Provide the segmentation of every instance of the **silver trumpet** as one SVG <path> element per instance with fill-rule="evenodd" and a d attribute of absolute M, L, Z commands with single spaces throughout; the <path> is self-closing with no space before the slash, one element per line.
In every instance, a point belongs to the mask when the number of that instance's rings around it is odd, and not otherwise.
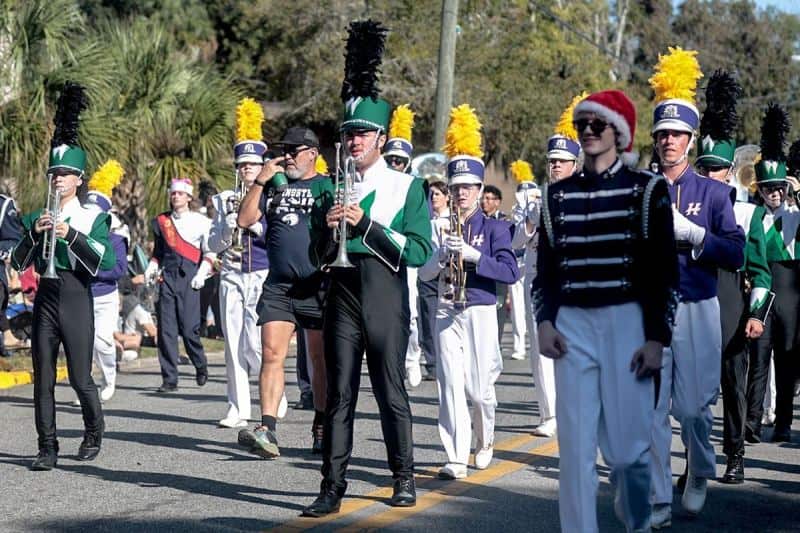
<path fill-rule="evenodd" d="M 238 212 L 242 202 L 248 191 L 245 181 L 241 178 L 238 169 L 235 175 L 234 195 L 228 199 L 227 214 L 230 214 L 235 211 Z M 231 248 L 235 253 L 240 253 L 244 250 L 243 234 L 243 230 L 237 226 L 233 231 Z"/>
<path fill-rule="evenodd" d="M 340 167 L 341 153 L 341 143 L 335 143 L 336 151 L 336 171 L 334 183 L 335 194 L 339 195 L 340 185 L 343 181 L 342 202 L 343 207 L 346 208 L 351 204 L 351 197 L 353 185 L 357 176 L 354 159 L 348 156 L 344 162 L 344 169 Z M 349 259 L 346 247 L 347 241 L 347 222 L 344 216 L 340 220 L 339 227 L 334 230 L 334 239 L 338 231 L 338 243 L 337 258 L 328 266 L 343 268 L 355 268 Z"/>
<path fill-rule="evenodd" d="M 42 258 L 48 263 L 45 272 L 42 277 L 48 279 L 58 279 L 59 277 L 56 271 L 55 259 L 56 241 L 57 243 L 56 230 L 56 226 L 61 213 L 60 202 L 61 191 L 57 186 L 53 186 L 52 179 L 48 179 L 48 192 L 45 212 L 50 214 L 52 218 L 52 224 L 51 228 L 43 233 Z"/>

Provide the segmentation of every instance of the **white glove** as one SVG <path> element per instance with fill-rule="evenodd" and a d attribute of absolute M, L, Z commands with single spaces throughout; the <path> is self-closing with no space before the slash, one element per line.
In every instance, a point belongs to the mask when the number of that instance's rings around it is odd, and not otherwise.
<path fill-rule="evenodd" d="M 232 212 L 225 216 L 225 224 L 227 228 L 232 231 L 237 227 L 237 223 L 238 213 Z"/>
<path fill-rule="evenodd" d="M 464 242 L 461 238 L 455 236 L 451 236 L 446 239 L 446 245 L 450 253 L 461 253 L 464 261 L 475 263 L 479 261 L 481 254 L 478 250 Z"/>
<path fill-rule="evenodd" d="M 211 269 L 211 265 L 207 261 L 203 260 L 203 261 L 199 267 L 197 272 L 190 282 L 192 289 L 198 290 L 204 286 L 205 282 L 209 275 Z"/>
<path fill-rule="evenodd" d="M 151 260 L 145 270 L 144 275 L 145 281 L 148 285 L 154 283 L 158 274 L 159 264 L 155 261 Z"/>
<path fill-rule="evenodd" d="M 677 209 L 673 209 L 673 225 L 676 240 L 682 240 L 690 242 L 694 246 L 700 246 L 704 240 L 706 232 L 705 228 L 692 222 L 683 215 L 677 210 Z"/>
<path fill-rule="evenodd" d="M 248 230 L 259 237 L 263 234 L 264 229 L 262 224 L 259 220 L 259 222 L 255 222 L 255 223 L 248 227 Z"/>

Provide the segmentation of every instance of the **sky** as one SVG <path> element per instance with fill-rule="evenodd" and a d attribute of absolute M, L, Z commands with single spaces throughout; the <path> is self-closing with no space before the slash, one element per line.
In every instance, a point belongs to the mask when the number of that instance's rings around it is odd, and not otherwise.
<path fill-rule="evenodd" d="M 770 7 L 774 7 L 780 10 L 800 15 L 800 1 L 796 0 L 755 0 L 755 4 L 760 8 Z M 683 0 L 673 0 L 673 5 L 679 5 Z"/>

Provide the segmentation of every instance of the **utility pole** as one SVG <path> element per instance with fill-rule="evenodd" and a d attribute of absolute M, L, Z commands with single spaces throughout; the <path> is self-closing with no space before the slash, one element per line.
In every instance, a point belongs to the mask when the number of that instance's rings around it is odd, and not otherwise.
<path fill-rule="evenodd" d="M 449 113 L 452 104 L 456 42 L 456 30 L 458 14 L 458 0 L 442 0 L 442 8 L 440 42 L 437 83 L 435 102 L 435 128 L 433 149 L 437 151 L 444 145 Z"/>

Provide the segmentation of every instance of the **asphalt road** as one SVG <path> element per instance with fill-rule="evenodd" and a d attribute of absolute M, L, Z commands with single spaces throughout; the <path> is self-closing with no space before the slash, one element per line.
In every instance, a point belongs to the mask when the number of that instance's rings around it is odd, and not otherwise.
<path fill-rule="evenodd" d="M 36 450 L 31 385 L 0 391 L 0 531 L 179 531 L 183 532 L 276 530 L 355 531 L 383 529 L 391 531 L 558 531 L 558 451 L 555 439 L 534 438 L 530 432 L 539 417 L 532 393 L 528 362 L 507 360 L 497 388 L 499 401 L 495 459 L 489 469 L 479 472 L 471 469 L 466 481 L 443 482 L 431 476 L 446 460 L 436 429 L 437 405 L 435 383 L 427 382 L 411 390 L 419 505 L 402 511 L 386 505 L 391 485 L 375 402 L 365 372 L 359 401 L 354 455 L 349 472 L 348 496 L 340 513 L 331 520 L 298 519 L 301 508 L 317 496 L 320 460 L 309 453 L 312 412 L 293 410 L 277 425 L 282 456 L 276 461 L 264 461 L 239 448 L 236 442 L 237 430 L 217 428 L 216 423 L 225 413 L 224 364 L 219 354 L 211 358 L 209 383 L 201 389 L 195 385 L 191 367 L 183 367 L 180 392 L 164 396 L 153 393 L 161 381 L 157 367 L 145 366 L 119 375 L 116 396 L 104 406 L 107 429 L 101 454 L 95 462 L 81 463 L 74 459 L 82 435 L 80 409 L 71 405 L 74 395 L 67 384 L 59 384 L 56 389 L 58 430 L 61 449 L 58 468 L 51 472 L 30 472 L 27 467 Z M 708 502 L 702 515 L 694 520 L 682 513 L 676 496 L 672 531 L 798 531 L 800 525 L 800 433 L 796 431 L 794 444 L 748 446 L 746 461 L 747 482 L 737 487 L 710 482 Z M 598 511 L 601 531 L 623 531 L 613 514 L 607 470 L 602 465 Z M 295 358 L 287 360 L 287 394 L 291 403 L 299 397 L 293 374 Z M 717 407 L 714 433 L 720 474 L 725 466 L 721 450 L 720 403 Z M 681 472 L 683 463 L 676 429 L 673 447 L 673 470 Z"/>

